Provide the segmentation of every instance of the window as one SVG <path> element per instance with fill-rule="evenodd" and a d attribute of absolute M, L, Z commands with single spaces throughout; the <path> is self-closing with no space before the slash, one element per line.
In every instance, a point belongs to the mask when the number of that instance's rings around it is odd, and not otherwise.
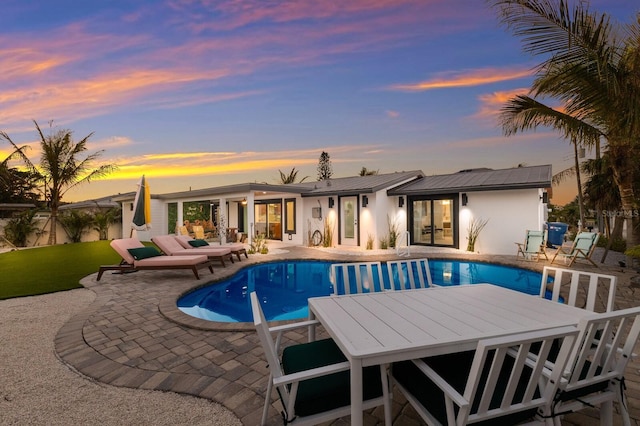
<path fill-rule="evenodd" d="M 285 233 L 290 234 L 296 234 L 296 199 L 285 199 Z"/>
<path fill-rule="evenodd" d="M 412 208 L 410 212 L 410 228 L 412 235 L 412 241 L 417 244 L 447 246 L 456 246 L 456 241 L 455 237 L 456 231 L 457 197 L 445 195 L 431 198 L 415 198 L 410 200 Z"/>

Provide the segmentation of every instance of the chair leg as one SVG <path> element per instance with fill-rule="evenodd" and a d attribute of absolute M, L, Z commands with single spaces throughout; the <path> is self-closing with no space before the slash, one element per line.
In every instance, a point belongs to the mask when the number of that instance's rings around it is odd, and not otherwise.
<path fill-rule="evenodd" d="M 268 411 L 269 406 L 271 402 L 272 384 L 272 376 L 273 375 L 269 374 L 267 388 L 265 396 L 265 403 L 263 408 L 263 412 L 262 416 L 261 425 L 262 426 L 266 425 L 267 421 Z"/>
<path fill-rule="evenodd" d="M 390 389 L 389 376 L 387 373 L 388 365 L 380 365 L 381 378 L 384 404 L 384 408 L 385 426 L 391 426 L 392 424 L 391 399 L 392 397 Z"/>
<path fill-rule="evenodd" d="M 613 425 L 613 402 L 610 400 L 602 403 L 600 407 L 600 422 L 601 426 Z"/>

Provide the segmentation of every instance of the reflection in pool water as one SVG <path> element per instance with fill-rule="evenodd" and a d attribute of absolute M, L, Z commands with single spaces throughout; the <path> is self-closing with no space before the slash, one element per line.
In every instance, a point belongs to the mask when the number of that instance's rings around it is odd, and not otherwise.
<path fill-rule="evenodd" d="M 178 300 L 178 308 L 189 315 L 206 320 L 222 322 L 253 322 L 248 294 L 255 290 L 263 303 L 263 310 L 268 321 L 279 320 L 299 319 L 308 317 L 307 298 L 330 295 L 334 290 L 329 278 L 330 262 L 322 261 L 285 261 L 255 265 L 243 269 L 228 279 L 194 291 L 187 294 Z M 482 283 L 491 283 L 529 294 L 539 294 L 541 274 L 523 269 L 485 263 L 444 260 L 429 260 L 433 283 L 437 285 L 452 285 Z M 383 275 L 388 289 L 386 266 L 383 262 Z"/>

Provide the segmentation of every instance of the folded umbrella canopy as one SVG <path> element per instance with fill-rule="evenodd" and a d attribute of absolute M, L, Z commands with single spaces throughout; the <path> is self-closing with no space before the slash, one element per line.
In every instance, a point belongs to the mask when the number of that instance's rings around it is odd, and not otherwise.
<path fill-rule="evenodd" d="M 143 175 L 139 184 L 134 201 L 134 209 L 132 222 L 131 226 L 132 230 L 145 231 L 151 229 L 150 195 L 150 191 L 144 175 Z"/>

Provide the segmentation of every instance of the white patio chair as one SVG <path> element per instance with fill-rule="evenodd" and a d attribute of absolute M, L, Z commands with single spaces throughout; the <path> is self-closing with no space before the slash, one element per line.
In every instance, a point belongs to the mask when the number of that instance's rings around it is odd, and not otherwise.
<path fill-rule="evenodd" d="M 624 426 L 630 426 L 630 420 L 624 393 L 624 376 L 627 365 L 633 354 L 633 349 L 640 334 L 640 306 L 611 312 L 594 314 L 580 320 L 578 327 L 580 334 L 559 387 L 559 391 L 551 411 L 554 416 L 554 424 L 560 426 L 562 415 L 589 407 L 600 405 L 600 422 L 602 426 L 609 426 L 613 424 L 613 401 L 617 401 Z"/>
<path fill-rule="evenodd" d="M 381 262 L 358 262 L 356 263 L 351 263 L 331 264 L 330 277 L 334 290 L 333 295 L 385 291 Z"/>
<path fill-rule="evenodd" d="M 597 311 L 596 302 L 601 299 L 606 300 L 606 305 L 602 302 L 597 306 L 605 306 L 605 311 L 608 312 L 614 310 L 614 306 L 617 284 L 617 277 L 612 275 L 608 275 L 561 268 L 546 266 L 543 269 L 540 296 L 545 297 L 546 292 L 551 286 L 551 301 L 559 301 L 562 296 L 568 305 L 580 307 L 593 312 Z M 562 287 L 568 285 L 569 287 L 568 294 L 563 294 Z M 553 278 L 553 285 L 548 284 L 549 278 Z"/>
<path fill-rule="evenodd" d="M 407 259 L 387 262 L 387 268 L 390 286 L 392 290 L 416 289 L 432 287 L 433 285 L 429 266 L 428 259 L 424 258 L 422 259 Z"/>
<path fill-rule="evenodd" d="M 430 425 L 463 425 L 486 421 L 490 424 L 517 424 L 538 414 L 546 418 L 545 423 L 552 425 L 553 421 L 548 413 L 566 362 L 570 354 L 578 332 L 574 326 L 557 328 L 481 340 L 476 350 L 432 357 L 392 364 L 391 372 L 393 381 L 426 423 Z M 551 365 L 551 376 L 554 380 L 543 380 L 547 358 L 553 353 L 554 342 L 562 342 L 555 363 Z M 534 359 L 528 358 L 531 346 L 539 348 L 538 357 Z"/>
<path fill-rule="evenodd" d="M 290 330 L 316 325 L 318 321 L 306 321 L 269 328 L 256 293 L 252 292 L 250 296 L 255 327 L 264 351 L 270 372 L 265 397 L 265 403 L 261 423 L 266 425 L 273 387 L 277 388 L 283 410 L 282 414 L 285 424 L 300 425 L 311 425 L 350 415 L 350 364 L 332 339 L 325 339 L 289 346 L 283 349 L 280 358 L 280 349 L 283 333 Z M 386 366 L 374 366 L 363 369 L 363 382 L 364 410 L 385 404 L 385 415 L 391 418 L 391 404 Z M 275 342 L 272 334 L 276 335 Z"/>

